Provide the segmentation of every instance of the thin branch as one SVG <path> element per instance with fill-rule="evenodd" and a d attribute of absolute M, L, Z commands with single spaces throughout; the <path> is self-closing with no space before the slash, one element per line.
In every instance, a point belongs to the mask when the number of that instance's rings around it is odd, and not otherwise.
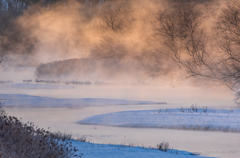
<path fill-rule="evenodd" d="M 0 63 L 2 63 L 4 59 L 4 57 L 2 55 L 0 58 Z"/>

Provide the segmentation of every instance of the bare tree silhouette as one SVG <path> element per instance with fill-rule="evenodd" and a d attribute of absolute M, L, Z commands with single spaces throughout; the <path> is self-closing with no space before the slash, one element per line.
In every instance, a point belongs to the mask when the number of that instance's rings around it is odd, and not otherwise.
<path fill-rule="evenodd" d="M 219 36 L 219 39 L 218 44 L 221 56 L 221 60 L 218 61 L 218 68 L 219 66 L 218 72 L 221 77 L 222 80 L 228 82 L 229 89 L 230 88 L 234 90 L 239 89 L 240 83 L 240 2 L 235 0 L 230 0 L 232 1 L 228 1 L 226 6 L 222 11 L 220 15 L 218 20 L 216 30 L 218 31 L 216 32 Z"/>
<path fill-rule="evenodd" d="M 179 64 L 179 66 L 183 67 L 187 69 L 191 76 L 196 76 L 213 77 L 214 75 L 212 70 L 212 66 L 209 62 L 210 58 L 209 54 L 206 49 L 206 36 L 204 32 L 204 29 L 200 27 L 202 23 L 202 13 L 200 9 L 196 7 L 196 3 L 177 3 L 179 4 L 174 4 L 170 6 L 166 9 L 159 12 L 157 18 L 157 25 L 155 31 L 154 37 L 159 41 L 162 47 L 157 51 L 164 54 L 172 59 Z"/>
<path fill-rule="evenodd" d="M 123 33 L 123 31 L 129 30 L 134 19 L 131 15 L 131 10 L 130 5 L 127 6 L 120 3 L 121 4 L 109 2 L 103 5 L 103 11 L 100 15 L 101 25 L 103 29 L 104 30 L 111 31 L 115 33 Z M 127 1 L 126 3 L 128 3 Z"/>
<path fill-rule="evenodd" d="M 222 8 L 216 23 L 214 23 L 212 28 L 214 42 L 218 44 L 212 46 L 206 34 L 206 26 L 202 27 L 205 19 L 201 10 L 195 3 L 179 3 L 171 5 L 158 13 L 158 15 L 156 19 L 157 23 L 154 36 L 156 40 L 160 43 L 160 47 L 156 48 L 158 53 L 161 53 L 169 57 L 181 67 L 186 69 L 190 75 L 190 77 L 204 77 L 218 81 L 219 81 L 225 84 L 232 90 L 238 93 L 240 86 L 240 2 L 235 0 L 231 0 L 226 3 L 226 7 Z"/>

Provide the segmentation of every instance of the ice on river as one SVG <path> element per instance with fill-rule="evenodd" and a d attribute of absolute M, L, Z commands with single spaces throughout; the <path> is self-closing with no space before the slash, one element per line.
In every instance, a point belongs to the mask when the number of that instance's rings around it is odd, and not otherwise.
<path fill-rule="evenodd" d="M 115 99 L 95 98 L 68 98 L 66 99 L 62 98 L 42 97 L 29 95 L 17 94 L 0 94 L 0 97 L 3 101 L 3 105 L 6 106 L 12 106 L 31 107 L 72 107 L 91 106 L 97 106 L 116 105 L 130 105 L 149 104 L 166 104 L 165 102 L 161 102 L 141 101 L 136 101 L 120 99 Z"/>

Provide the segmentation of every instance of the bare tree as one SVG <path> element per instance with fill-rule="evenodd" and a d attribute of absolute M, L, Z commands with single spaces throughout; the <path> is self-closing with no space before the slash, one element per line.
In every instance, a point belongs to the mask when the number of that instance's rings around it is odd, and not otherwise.
<path fill-rule="evenodd" d="M 116 3 L 107 3 L 102 6 L 103 11 L 101 15 L 100 13 L 100 18 L 102 23 L 101 25 L 104 30 L 113 31 L 114 33 L 118 33 L 121 32 L 122 34 L 122 31 L 130 29 L 130 27 L 134 19 L 131 15 L 131 8 L 129 8 L 129 5 L 124 5 L 122 6 L 120 2 L 120 4 Z"/>
<path fill-rule="evenodd" d="M 101 40 L 100 43 L 96 46 L 92 48 L 91 53 L 92 57 L 96 58 L 113 59 L 123 59 L 128 53 L 128 48 L 127 48 L 125 40 L 131 33 L 132 22 L 134 21 L 134 18 L 132 14 L 132 10 L 130 5 L 125 5 L 129 3 L 128 1 L 114 2 L 115 3 L 106 1 L 98 10 L 99 12 L 98 16 L 100 23 L 99 21 L 98 29 L 99 29 L 101 33 L 100 38 L 101 36 Z"/>
<path fill-rule="evenodd" d="M 107 27 L 108 29 L 109 27 L 112 31 L 116 32 L 123 29 L 124 25 L 124 20 L 121 18 L 120 17 L 121 9 L 119 8 L 117 9 L 111 9 L 103 16 L 103 20 L 105 23 Z"/>
<path fill-rule="evenodd" d="M 219 75 L 221 75 L 221 79 L 224 81 L 228 82 L 228 86 L 233 90 L 235 90 L 239 89 L 240 83 L 240 3 L 239 1 L 231 0 L 232 1 L 228 1 L 226 6 L 222 11 L 219 17 L 217 24 L 217 32 L 216 32 L 219 36 L 219 45 L 221 57 L 221 60 L 217 63 L 219 68 Z"/>
<path fill-rule="evenodd" d="M 213 48 L 207 38 L 205 31 L 208 28 L 201 27 L 205 20 L 201 11 L 194 3 L 179 4 L 175 4 L 164 10 L 160 11 L 157 17 L 157 24 L 154 36 L 160 44 L 161 47 L 157 49 L 160 53 L 164 54 L 172 59 L 182 67 L 189 71 L 190 76 L 198 77 L 197 76 L 210 78 L 225 84 L 232 90 L 239 94 L 240 84 L 240 2 L 235 0 L 231 0 L 226 3 L 226 7 L 222 8 L 214 27 L 212 29 L 213 34 L 215 34 L 214 39 L 217 44 Z"/>
<path fill-rule="evenodd" d="M 191 76 L 198 76 L 211 77 L 214 75 L 212 69 L 212 68 L 209 64 L 210 57 L 208 52 L 206 50 L 206 36 L 203 29 L 201 28 L 202 20 L 202 13 L 200 9 L 196 7 L 195 3 L 186 3 L 182 4 L 174 4 L 170 6 L 166 9 L 159 12 L 157 18 L 157 23 L 154 36 L 160 43 L 162 50 L 158 49 L 159 52 L 164 54 L 172 59 L 179 64 L 179 66 L 183 67 L 187 69 Z"/>

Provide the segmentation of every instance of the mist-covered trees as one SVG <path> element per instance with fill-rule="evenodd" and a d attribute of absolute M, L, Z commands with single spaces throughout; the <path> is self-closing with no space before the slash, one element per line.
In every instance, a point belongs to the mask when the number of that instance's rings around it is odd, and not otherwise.
<path fill-rule="evenodd" d="M 206 53 L 205 48 L 205 38 L 203 30 L 200 26 L 202 22 L 201 16 L 202 14 L 200 9 L 198 9 L 194 3 L 188 3 L 186 4 L 177 4 L 173 5 L 166 9 L 159 12 L 157 18 L 157 24 L 155 32 L 155 36 L 162 45 L 163 46 L 161 52 L 173 59 L 175 61 L 179 63 L 183 66 L 194 72 L 200 67 L 205 64 L 204 63 Z"/>
<path fill-rule="evenodd" d="M 118 4 L 114 5 L 111 3 L 107 3 L 102 5 L 101 13 L 100 13 L 99 17 L 101 21 L 101 24 L 100 24 L 103 30 L 107 31 L 111 31 L 115 33 L 123 33 L 131 28 L 131 24 L 133 23 L 134 19 L 132 16 L 131 4 L 125 4 L 128 2 L 124 2 L 124 4 Z"/>
<path fill-rule="evenodd" d="M 34 46 L 29 43 L 30 39 L 29 40 L 25 33 L 20 26 L 16 23 L 16 19 L 20 16 L 22 15 L 23 11 L 29 8 L 31 4 L 38 2 L 35 0 L 30 1 L 26 0 L 17 0 L 19 1 L 13 0 L 0 0 L 0 55 L 1 57 L 5 55 L 6 54 L 11 54 L 15 52 L 19 52 L 20 48 L 18 48 L 24 46 L 25 48 L 20 53 L 30 51 L 31 47 Z"/>
<path fill-rule="evenodd" d="M 44 9 L 49 11 L 50 10 L 55 6 L 66 5 L 67 2 L 71 2 L 68 0 L 0 0 L 0 56 L 2 56 L 6 54 L 17 54 L 21 53 L 26 54 L 32 54 L 35 44 L 35 39 L 29 36 L 30 32 L 26 31 L 18 22 L 19 17 L 23 16 L 25 10 L 29 14 L 33 14 L 37 13 L 40 14 L 41 10 Z M 85 0 L 80 2 L 84 3 L 88 3 L 89 5 L 93 3 L 92 1 L 87 1 Z"/>
<path fill-rule="evenodd" d="M 195 4 L 197 3 L 189 3 L 183 4 L 179 3 L 171 5 L 158 13 L 156 20 L 157 23 L 154 36 L 160 44 L 159 54 L 160 53 L 164 54 L 172 59 L 182 67 L 186 69 L 189 75 L 195 77 L 205 77 L 205 78 L 223 82 L 230 88 L 235 91 L 239 88 L 240 80 L 240 27 L 240 3 L 237 1 L 228 1 L 226 7 L 221 8 L 220 14 L 216 16 L 217 20 L 212 22 L 209 26 L 205 24 L 209 22 L 208 18 L 214 15 L 203 15 L 204 9 Z"/>
<path fill-rule="evenodd" d="M 233 1 L 228 1 L 227 5 L 222 10 L 218 19 L 217 24 L 216 30 L 218 35 L 218 42 L 219 52 L 221 56 L 221 58 L 218 62 L 219 70 L 220 68 L 219 73 L 224 81 L 227 81 L 231 83 L 229 88 L 235 88 L 239 89 L 240 79 L 240 3 L 239 1 L 231 0 Z"/>
<path fill-rule="evenodd" d="M 240 82 L 240 2 L 236 0 L 224 1 L 195 1 L 180 1 L 174 0 L 165 3 L 158 1 L 149 1 L 125 0 L 121 1 L 103 0 L 81 0 L 77 1 L 61 0 L 50 1 L 30 0 L 32 1 L 21 0 L 17 1 L 11 0 L 0 0 L 0 63 L 4 54 L 32 54 L 40 52 L 50 52 L 47 54 L 52 54 L 65 51 L 65 54 L 71 54 L 71 50 L 75 53 L 84 54 L 84 58 L 99 59 L 108 59 L 113 62 L 107 64 L 112 65 L 122 60 L 133 60 L 144 64 L 149 74 L 165 74 L 178 66 L 178 70 L 183 69 L 189 72 L 187 76 L 202 77 L 219 81 L 236 90 Z M 219 3 L 224 5 L 215 5 Z"/>
<path fill-rule="evenodd" d="M 129 49 L 126 43 L 128 38 L 133 34 L 132 29 L 134 21 L 133 10 L 131 7 L 131 2 L 129 1 L 119 1 L 113 2 L 109 1 L 105 1 L 105 3 L 102 3 L 98 8 L 98 15 L 96 16 L 98 20 L 97 27 L 98 31 L 102 33 L 99 34 L 100 39 L 100 43 L 95 46 L 91 51 L 92 57 L 97 58 L 116 58 L 121 59 L 125 57 L 128 53 Z"/>

